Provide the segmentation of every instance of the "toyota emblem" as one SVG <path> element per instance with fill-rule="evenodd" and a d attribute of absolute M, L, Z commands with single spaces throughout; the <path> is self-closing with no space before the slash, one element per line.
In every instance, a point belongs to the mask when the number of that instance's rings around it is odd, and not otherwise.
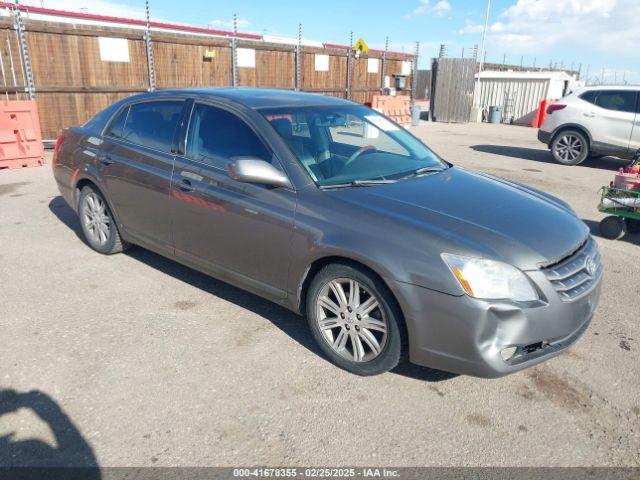
<path fill-rule="evenodd" d="M 597 269 L 597 265 L 594 258 L 590 256 L 587 260 L 586 265 L 586 270 L 588 274 L 592 277 L 596 275 Z"/>

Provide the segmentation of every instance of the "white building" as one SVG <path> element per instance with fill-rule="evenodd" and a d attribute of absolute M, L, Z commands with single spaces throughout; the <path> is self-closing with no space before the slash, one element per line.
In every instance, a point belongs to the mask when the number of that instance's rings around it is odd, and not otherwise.
<path fill-rule="evenodd" d="M 476 75 L 476 82 L 479 76 L 479 107 L 486 112 L 491 105 L 501 107 L 502 111 L 503 122 L 527 125 L 531 125 L 531 122 L 539 107 L 541 100 L 546 99 L 558 100 L 582 84 L 576 78 L 562 71 L 557 72 L 525 72 L 503 71 L 484 71 Z"/>

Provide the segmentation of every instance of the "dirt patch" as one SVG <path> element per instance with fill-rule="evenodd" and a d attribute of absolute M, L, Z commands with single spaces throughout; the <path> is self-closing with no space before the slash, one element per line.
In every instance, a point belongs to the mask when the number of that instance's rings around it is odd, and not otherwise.
<path fill-rule="evenodd" d="M 177 310 L 184 311 L 189 310 L 195 308 L 198 304 L 197 302 L 191 301 L 178 301 L 174 304 L 174 308 Z"/>
<path fill-rule="evenodd" d="M 538 367 L 528 372 L 527 375 L 538 392 L 557 405 L 567 410 L 574 412 L 584 410 L 593 406 L 589 395 L 570 384 L 568 380 L 562 377 L 547 367 Z"/>
<path fill-rule="evenodd" d="M 5 185 L 0 185 L 0 196 L 8 195 L 11 194 L 20 188 L 31 184 L 31 182 L 13 182 L 15 183 L 3 184 Z M 20 195 L 15 195 L 18 196 Z"/>
<path fill-rule="evenodd" d="M 628 341 L 624 340 L 621 340 L 619 344 L 619 347 L 624 350 L 629 351 L 631 350 L 631 347 Z"/>
<path fill-rule="evenodd" d="M 477 413 L 473 413 L 466 416 L 466 421 L 470 424 L 482 427 L 486 427 L 490 425 L 491 423 L 490 419 L 487 417 L 481 414 Z"/>

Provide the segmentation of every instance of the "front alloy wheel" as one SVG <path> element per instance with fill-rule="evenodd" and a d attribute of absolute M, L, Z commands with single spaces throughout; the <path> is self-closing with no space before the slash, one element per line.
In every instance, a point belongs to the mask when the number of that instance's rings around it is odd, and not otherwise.
<path fill-rule="evenodd" d="M 331 264 L 322 268 L 315 276 L 306 295 L 306 307 L 307 319 L 313 336 L 321 349 L 332 362 L 344 369 L 359 375 L 376 375 L 392 369 L 398 365 L 406 343 L 402 314 L 394 297 L 381 279 L 371 272 L 356 265 L 338 264 Z"/>
<path fill-rule="evenodd" d="M 325 284 L 316 300 L 316 318 L 325 341 L 337 354 L 348 360 L 356 362 L 366 362 L 375 358 L 382 352 L 387 340 L 388 325 L 383 311 L 377 298 L 356 280 L 344 278 L 338 278 Z"/>

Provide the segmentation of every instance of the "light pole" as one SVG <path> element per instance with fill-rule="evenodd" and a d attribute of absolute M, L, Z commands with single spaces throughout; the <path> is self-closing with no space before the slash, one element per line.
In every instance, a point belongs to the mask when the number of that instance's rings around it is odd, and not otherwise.
<path fill-rule="evenodd" d="M 476 86 L 475 90 L 474 95 L 476 99 L 474 103 L 475 103 L 476 107 L 480 108 L 480 74 L 483 70 L 484 66 L 484 61 L 486 53 L 486 42 L 489 20 L 491 4 L 491 0 L 487 0 L 487 5 L 485 21 L 481 46 L 480 55 L 480 62 L 479 66 L 478 75 L 476 79 Z"/>

